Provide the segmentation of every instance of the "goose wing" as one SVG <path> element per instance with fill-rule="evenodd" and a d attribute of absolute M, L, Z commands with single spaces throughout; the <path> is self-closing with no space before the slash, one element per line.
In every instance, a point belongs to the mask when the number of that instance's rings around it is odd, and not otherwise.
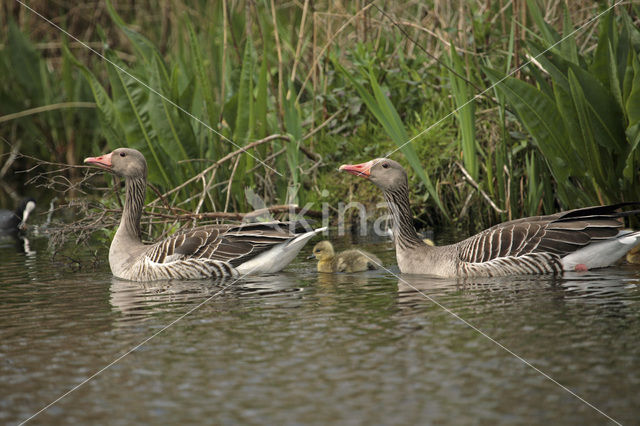
<path fill-rule="evenodd" d="M 151 246 L 147 252 L 147 257 L 152 261 L 158 263 L 164 263 L 191 258 L 196 259 L 208 259 L 226 262 L 234 267 L 282 243 L 288 242 L 297 236 L 297 225 L 290 226 L 289 222 L 265 222 L 234 225 L 212 225 L 200 227 L 176 234 Z"/>
<path fill-rule="evenodd" d="M 620 208 L 639 203 L 625 203 L 613 205 L 578 209 L 545 216 L 539 216 L 520 219 L 499 224 L 463 241 L 458 244 L 458 257 L 462 262 L 481 263 L 509 257 L 519 257 L 539 253 L 545 253 L 560 258 L 581 248 L 595 241 L 608 239 L 616 236 L 623 225 L 621 218 L 638 212 L 637 210 L 624 212 L 619 211 Z"/>

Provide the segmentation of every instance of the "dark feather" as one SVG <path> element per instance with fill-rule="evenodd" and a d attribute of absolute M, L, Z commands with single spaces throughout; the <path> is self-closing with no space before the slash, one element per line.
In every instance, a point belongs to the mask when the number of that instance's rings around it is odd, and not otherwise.
<path fill-rule="evenodd" d="M 541 253 L 548 252 L 562 257 L 594 241 L 614 237 L 623 225 L 622 217 L 632 214 L 640 213 L 640 210 L 625 211 L 618 211 L 624 207 L 640 205 L 640 203 L 624 203 L 608 206 L 601 206 L 578 209 L 546 216 L 539 216 L 514 220 L 497 225 L 459 243 L 459 259 L 464 262 L 480 263 L 506 257 L 521 256 L 533 253 Z"/>
<path fill-rule="evenodd" d="M 235 267 L 268 250 L 279 244 L 289 241 L 296 237 L 296 232 L 303 229 L 298 222 L 257 222 L 235 225 L 209 225 L 189 230 L 182 231 L 156 244 L 149 249 L 147 256 L 154 262 L 163 263 L 166 259 L 175 260 L 175 256 L 202 259 L 208 259 L 226 262 Z"/>

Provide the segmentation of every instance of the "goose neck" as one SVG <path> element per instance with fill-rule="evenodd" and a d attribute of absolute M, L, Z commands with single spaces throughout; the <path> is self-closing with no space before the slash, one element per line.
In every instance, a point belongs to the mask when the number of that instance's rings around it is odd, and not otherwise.
<path fill-rule="evenodd" d="M 146 177 L 138 177 L 136 178 L 127 178 L 125 182 L 126 190 L 125 202 L 122 216 L 119 231 L 123 232 L 128 237 L 137 241 L 141 241 L 141 236 L 140 223 L 144 202 L 146 187 Z"/>
<path fill-rule="evenodd" d="M 418 235 L 413 224 L 413 218 L 410 207 L 408 191 L 408 186 L 406 185 L 384 191 L 384 195 L 387 205 L 392 217 L 393 225 L 393 234 L 396 245 L 405 248 L 415 247 L 424 244 Z"/>

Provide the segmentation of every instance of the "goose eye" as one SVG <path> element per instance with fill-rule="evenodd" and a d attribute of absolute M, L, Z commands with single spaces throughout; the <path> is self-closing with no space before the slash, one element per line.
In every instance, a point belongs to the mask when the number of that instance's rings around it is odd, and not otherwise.
<path fill-rule="evenodd" d="M 383 162 L 382 165 L 382 167 L 386 169 L 387 168 L 389 167 L 389 164 L 385 162 Z"/>
<path fill-rule="evenodd" d="M 126 153 L 125 152 L 121 152 L 119 155 L 122 157 L 125 157 L 126 155 Z"/>

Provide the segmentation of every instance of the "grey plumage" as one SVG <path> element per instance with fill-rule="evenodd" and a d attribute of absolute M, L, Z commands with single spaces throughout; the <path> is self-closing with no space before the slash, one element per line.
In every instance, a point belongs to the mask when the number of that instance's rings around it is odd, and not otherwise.
<path fill-rule="evenodd" d="M 161 279 L 182 279 L 219 278 L 239 275 L 238 267 L 242 267 L 242 273 L 274 272 L 283 268 L 293 259 L 306 240 L 322 229 L 308 232 L 300 230 L 300 224 L 285 222 L 268 222 L 231 225 L 209 225 L 178 233 L 154 244 L 146 245 L 141 242 L 140 222 L 145 197 L 147 168 L 144 156 L 134 149 L 120 148 L 104 156 L 86 158 L 85 162 L 108 170 L 125 178 L 126 194 L 122 220 L 110 247 L 109 262 L 112 272 L 116 277 L 138 281 L 151 281 Z M 277 254 L 264 257 L 271 249 L 281 250 Z"/>
<path fill-rule="evenodd" d="M 608 266 L 632 248 L 634 241 L 640 237 L 638 233 L 621 233 L 624 216 L 638 214 L 638 209 L 622 213 L 621 209 L 640 205 L 640 203 L 628 203 L 606 206 L 591 207 L 562 212 L 551 215 L 525 218 L 502 223 L 458 243 L 446 246 L 430 247 L 422 241 L 413 227 L 408 195 L 407 174 L 399 163 L 388 159 L 377 159 L 358 165 L 345 165 L 340 169 L 370 180 L 383 190 L 393 221 L 393 233 L 398 264 L 402 272 L 431 274 L 450 277 L 495 276 L 526 274 L 560 273 L 565 269 Z M 601 255 L 601 259 L 590 259 Z"/>

